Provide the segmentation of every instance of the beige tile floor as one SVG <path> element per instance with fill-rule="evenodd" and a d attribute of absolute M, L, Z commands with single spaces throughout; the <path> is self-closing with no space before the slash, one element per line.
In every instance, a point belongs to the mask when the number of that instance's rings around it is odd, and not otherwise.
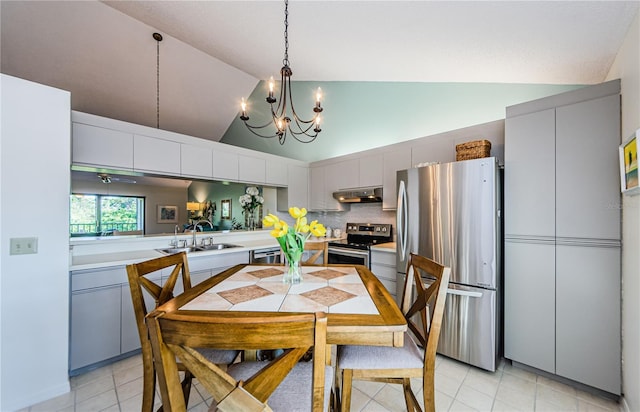
<path fill-rule="evenodd" d="M 616 403 L 512 366 L 504 361 L 496 373 L 489 373 L 447 358 L 439 356 L 436 363 L 436 410 L 445 411 L 621 411 L 620 406 Z M 139 411 L 141 403 L 142 375 L 141 356 L 135 356 L 70 379 L 72 392 L 26 408 L 19 412 L 90 411 L 111 411 L 132 412 Z M 393 412 L 405 411 L 403 396 L 398 386 L 366 382 L 354 382 L 352 411 Z M 211 398 L 197 382 L 191 392 L 189 411 L 207 411 Z M 421 381 L 415 380 L 416 394 L 421 397 Z"/>

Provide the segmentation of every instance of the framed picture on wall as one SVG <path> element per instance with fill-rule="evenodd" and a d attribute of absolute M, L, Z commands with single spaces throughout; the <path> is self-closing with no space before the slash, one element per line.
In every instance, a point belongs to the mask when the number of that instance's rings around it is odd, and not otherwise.
<path fill-rule="evenodd" d="M 620 164 L 621 182 L 621 191 L 625 194 L 640 194 L 640 189 L 638 171 L 638 148 L 637 141 L 640 136 L 640 128 L 636 133 L 622 144 L 619 149 Z"/>
<path fill-rule="evenodd" d="M 161 205 L 157 205 L 157 223 L 178 223 L 178 206 Z"/>
<path fill-rule="evenodd" d="M 231 199 L 224 199 L 222 200 L 221 201 L 221 219 L 231 219 Z"/>

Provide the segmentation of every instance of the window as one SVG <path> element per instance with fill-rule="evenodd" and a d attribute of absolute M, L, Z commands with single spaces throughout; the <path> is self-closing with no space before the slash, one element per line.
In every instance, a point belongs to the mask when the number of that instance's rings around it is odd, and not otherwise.
<path fill-rule="evenodd" d="M 70 236 L 91 236 L 111 234 L 115 231 L 125 231 L 144 230 L 144 197 L 118 196 L 111 195 L 71 194 L 70 211 Z"/>

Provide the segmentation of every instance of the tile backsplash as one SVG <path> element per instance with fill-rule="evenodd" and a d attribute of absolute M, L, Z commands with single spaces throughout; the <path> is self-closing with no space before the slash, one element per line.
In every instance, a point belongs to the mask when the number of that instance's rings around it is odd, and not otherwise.
<path fill-rule="evenodd" d="M 346 223 L 368 223 L 389 224 L 393 225 L 393 234 L 395 240 L 396 228 L 396 215 L 395 211 L 382 211 L 382 203 L 371 203 L 367 204 L 351 204 L 349 211 L 341 212 L 309 212 L 307 217 L 309 221 L 317 219 L 319 222 L 323 223 L 325 227 L 338 228 L 345 232 L 346 227 Z"/>

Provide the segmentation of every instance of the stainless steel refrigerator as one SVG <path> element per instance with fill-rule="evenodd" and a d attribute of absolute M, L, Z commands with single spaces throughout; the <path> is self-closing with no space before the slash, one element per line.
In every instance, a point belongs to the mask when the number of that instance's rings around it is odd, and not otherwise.
<path fill-rule="evenodd" d="M 487 370 L 495 371 L 499 352 L 500 334 L 501 212 L 500 176 L 496 159 L 492 157 L 414 168 L 397 172 L 398 205 L 397 210 L 397 283 L 399 299 L 404 282 L 409 252 L 428 257 L 452 269 L 438 349 L 439 353 Z"/>

